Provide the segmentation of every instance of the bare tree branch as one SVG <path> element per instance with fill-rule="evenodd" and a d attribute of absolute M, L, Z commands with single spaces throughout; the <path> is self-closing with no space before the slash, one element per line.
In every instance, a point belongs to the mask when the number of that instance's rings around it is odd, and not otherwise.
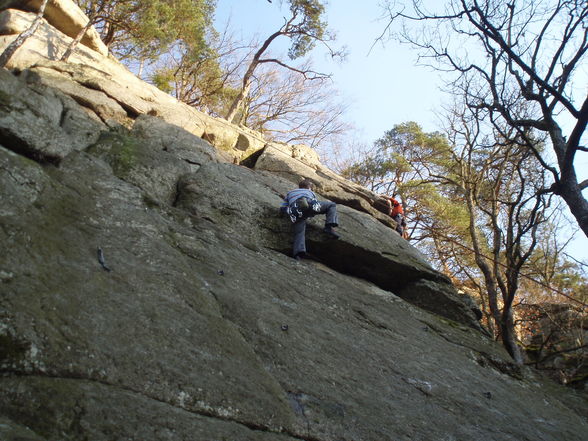
<path fill-rule="evenodd" d="M 588 236 L 588 202 L 578 181 L 575 165 L 576 151 L 587 151 L 580 143 L 588 125 L 588 95 L 585 90 L 574 84 L 574 79 L 588 56 L 588 29 L 585 24 L 588 17 L 588 4 L 584 2 L 563 0 L 546 3 L 532 1 L 512 0 L 507 4 L 490 0 L 450 0 L 446 13 L 429 13 L 422 8 L 420 1 L 412 1 L 412 12 L 407 13 L 405 8 L 389 8 L 389 22 L 385 32 L 393 32 L 392 24 L 411 21 L 413 28 L 402 28 L 394 35 L 420 49 L 419 59 L 427 62 L 441 71 L 455 73 L 456 78 L 448 83 L 455 93 L 463 93 L 469 106 L 488 112 L 483 117 L 491 120 L 496 127 L 504 121 L 517 130 L 518 136 L 527 146 L 544 169 L 551 173 L 554 183 L 544 186 L 564 199 L 584 234 Z M 534 142 L 530 129 L 546 134 L 557 161 L 555 165 L 545 149 Z M 569 132 L 565 134 L 560 122 L 566 118 L 575 120 Z M 420 23 L 422 28 L 414 27 Z"/>

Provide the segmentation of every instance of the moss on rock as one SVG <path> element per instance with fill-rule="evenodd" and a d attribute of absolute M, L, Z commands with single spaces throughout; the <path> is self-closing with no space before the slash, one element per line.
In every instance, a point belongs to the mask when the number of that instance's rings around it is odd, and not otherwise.
<path fill-rule="evenodd" d="M 132 169 L 138 158 L 140 147 L 138 140 L 127 133 L 122 133 L 119 131 L 112 131 L 103 133 L 97 143 L 88 150 L 88 152 L 100 156 L 110 164 L 115 174 L 120 177 L 124 176 Z"/>
<path fill-rule="evenodd" d="M 20 362 L 25 358 L 30 346 L 31 345 L 8 334 L 0 335 L 0 366 L 4 369 L 9 368 L 10 366 Z"/>

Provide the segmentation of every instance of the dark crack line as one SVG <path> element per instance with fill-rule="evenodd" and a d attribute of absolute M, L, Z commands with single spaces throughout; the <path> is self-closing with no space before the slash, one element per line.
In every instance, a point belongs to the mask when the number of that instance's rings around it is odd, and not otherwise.
<path fill-rule="evenodd" d="M 125 102 L 117 98 L 110 94 L 102 87 L 90 81 L 79 81 L 75 79 L 75 76 L 72 76 L 72 80 L 81 86 L 88 89 L 97 91 L 101 92 L 106 96 L 121 106 L 122 109 L 126 112 L 128 117 L 132 119 L 136 119 L 141 113 L 141 112 Z M 70 72 L 66 71 L 70 76 L 72 75 Z M 110 75 L 107 76 L 110 77 Z"/>
<path fill-rule="evenodd" d="M 202 163 L 185 158 L 179 158 L 181 159 L 187 163 L 191 165 L 193 165 L 202 166 Z"/>
<path fill-rule="evenodd" d="M 447 341 L 447 342 L 456 346 L 468 349 L 473 351 L 477 353 L 481 353 L 480 351 L 470 346 L 462 344 L 458 342 L 456 342 L 451 339 L 440 330 L 434 326 L 429 322 L 423 320 L 417 319 L 417 320 L 425 325 L 433 331 L 435 332 L 435 334 Z"/>
<path fill-rule="evenodd" d="M 28 178 L 24 177 L 25 179 L 20 175 L 13 173 L 13 169 L 8 167 L 0 166 L 0 170 L 6 173 L 15 184 L 19 186 L 26 186 L 35 189 L 35 185 L 37 182 Z M 7 148 L 5 149 L 19 156 L 23 156 Z"/>
<path fill-rule="evenodd" d="M 68 110 L 62 102 L 62 110 L 60 115 L 59 126 L 61 128 L 63 128 L 67 117 L 69 112 Z"/>
<path fill-rule="evenodd" d="M 493 368 L 500 373 L 505 374 L 514 379 L 518 380 L 522 379 L 516 374 L 516 365 L 508 360 L 501 360 L 506 365 L 510 366 L 515 372 L 510 372 L 509 369 L 501 369 L 498 362 L 489 354 L 483 351 L 481 351 L 468 345 L 462 344 L 454 341 L 447 336 L 441 331 L 432 325 L 428 322 L 422 320 L 418 320 L 422 323 L 428 326 L 437 335 L 442 338 L 449 343 L 455 346 L 467 349 L 477 354 L 487 362 L 486 366 L 480 364 L 478 359 L 475 361 L 483 367 L 489 366 Z"/>
<path fill-rule="evenodd" d="M 388 331 L 392 331 L 390 328 L 385 325 L 381 323 L 377 323 L 369 317 L 366 314 L 366 313 L 358 309 L 352 309 L 355 314 L 356 318 L 357 318 L 362 322 L 366 323 L 372 327 L 381 330 Z"/>
<path fill-rule="evenodd" d="M 121 384 L 114 384 L 103 380 L 81 377 L 83 376 L 71 376 L 57 375 L 40 372 L 34 372 L 30 374 L 14 371 L 3 371 L 0 378 L 10 378 L 10 373 L 12 377 L 23 378 L 47 378 L 55 380 L 76 381 L 81 381 L 97 383 L 103 386 L 122 390 L 172 407 L 186 412 L 190 414 L 211 418 L 225 422 L 240 424 L 250 430 L 265 433 L 282 434 L 304 441 L 323 441 L 315 437 L 299 435 L 291 432 L 282 427 L 281 430 L 274 430 L 270 427 L 263 425 L 240 420 L 220 415 L 213 412 L 200 409 L 190 409 L 162 399 L 157 397 Z"/>

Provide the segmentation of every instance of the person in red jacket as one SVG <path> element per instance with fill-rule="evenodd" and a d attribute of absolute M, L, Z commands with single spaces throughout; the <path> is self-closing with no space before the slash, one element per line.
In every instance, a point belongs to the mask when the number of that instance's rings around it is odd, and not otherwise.
<path fill-rule="evenodd" d="M 389 215 L 395 220 L 396 224 L 396 231 L 401 235 L 399 236 L 404 237 L 404 231 L 406 224 L 404 217 L 404 213 L 403 208 L 401 203 L 393 197 L 387 198 L 387 202 L 389 210 Z"/>

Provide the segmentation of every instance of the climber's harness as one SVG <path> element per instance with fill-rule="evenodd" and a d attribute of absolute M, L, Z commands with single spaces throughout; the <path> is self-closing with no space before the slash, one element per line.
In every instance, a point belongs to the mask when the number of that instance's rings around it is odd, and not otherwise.
<path fill-rule="evenodd" d="M 293 201 L 290 205 L 286 207 L 286 212 L 290 219 L 293 223 L 301 219 L 311 217 L 319 213 L 321 209 L 321 205 L 319 201 L 315 199 L 309 198 L 303 196 Z"/>

